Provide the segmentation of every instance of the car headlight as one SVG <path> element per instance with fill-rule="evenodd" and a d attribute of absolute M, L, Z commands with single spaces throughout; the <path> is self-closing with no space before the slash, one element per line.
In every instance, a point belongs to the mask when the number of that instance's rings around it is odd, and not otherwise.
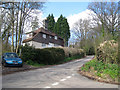
<path fill-rule="evenodd" d="M 13 62 L 8 60 L 5 62 L 11 63 L 9 62 Z"/>
<path fill-rule="evenodd" d="M 21 61 L 17 61 L 21 63 L 23 62 Z"/>

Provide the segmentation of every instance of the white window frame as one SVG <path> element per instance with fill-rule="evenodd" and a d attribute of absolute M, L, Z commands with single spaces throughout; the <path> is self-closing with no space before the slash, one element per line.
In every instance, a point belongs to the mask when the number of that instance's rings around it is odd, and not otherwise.
<path fill-rule="evenodd" d="M 55 47 L 60 46 L 58 44 L 54 44 Z"/>
<path fill-rule="evenodd" d="M 31 38 L 33 35 L 33 33 L 30 33 L 28 37 Z"/>
<path fill-rule="evenodd" d="M 53 36 L 49 36 L 50 40 L 52 37 Z"/>
<path fill-rule="evenodd" d="M 53 37 L 56 39 L 54 40 L 57 40 L 57 36 Z"/>
<path fill-rule="evenodd" d="M 46 44 L 44 43 L 42 43 L 42 47 L 46 47 Z"/>
<path fill-rule="evenodd" d="M 43 38 L 46 38 L 46 34 L 43 34 Z"/>

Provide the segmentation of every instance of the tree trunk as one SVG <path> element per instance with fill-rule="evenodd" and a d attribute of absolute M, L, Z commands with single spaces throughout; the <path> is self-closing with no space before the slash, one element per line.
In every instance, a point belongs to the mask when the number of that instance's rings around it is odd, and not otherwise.
<path fill-rule="evenodd" d="M 15 50 L 16 52 L 17 47 L 18 35 L 18 22 L 19 10 L 19 3 L 18 5 L 18 9 L 17 16 L 16 29 L 16 39 Z"/>
<path fill-rule="evenodd" d="M 16 51 L 17 54 L 18 50 L 20 42 L 20 36 L 21 32 L 22 20 L 22 8 L 21 8 L 21 12 L 20 17 L 19 26 L 18 39 Z M 22 1 L 21 7 L 23 6 L 23 2 Z"/>
<path fill-rule="evenodd" d="M 11 48 L 11 52 L 14 52 L 14 4 L 13 2 L 12 14 L 12 43 Z"/>
<path fill-rule="evenodd" d="M 2 18 L 0 16 L 0 57 L 2 54 L 2 37 L 1 30 L 2 22 Z M 1 60 L 1 59 L 0 58 L 0 60 Z"/>

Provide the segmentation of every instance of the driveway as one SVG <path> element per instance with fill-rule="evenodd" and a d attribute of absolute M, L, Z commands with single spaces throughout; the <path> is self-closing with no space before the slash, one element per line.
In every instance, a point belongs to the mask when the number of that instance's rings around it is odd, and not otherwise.
<path fill-rule="evenodd" d="M 46 68 L 37 69 L 29 71 L 22 72 L 18 72 L 13 74 L 10 74 L 2 76 L 2 87 L 5 88 L 118 88 L 118 85 L 110 84 L 103 83 L 92 80 L 89 79 L 77 73 L 77 70 L 85 63 L 93 58 L 93 56 L 88 56 L 86 57 L 78 60 L 63 64 L 55 66 L 53 66 Z"/>

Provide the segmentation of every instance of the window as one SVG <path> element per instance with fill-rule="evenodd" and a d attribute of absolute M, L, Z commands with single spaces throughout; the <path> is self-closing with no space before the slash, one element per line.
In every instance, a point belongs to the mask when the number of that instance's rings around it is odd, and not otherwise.
<path fill-rule="evenodd" d="M 49 38 L 52 38 L 52 36 L 49 36 Z"/>
<path fill-rule="evenodd" d="M 30 32 L 29 37 L 32 37 L 33 35 L 33 33 L 31 33 Z"/>
<path fill-rule="evenodd" d="M 42 43 L 42 47 L 46 47 L 46 44 L 44 43 Z"/>
<path fill-rule="evenodd" d="M 55 36 L 56 41 L 57 40 L 57 36 Z"/>
<path fill-rule="evenodd" d="M 18 58 L 17 54 L 13 53 L 7 53 L 3 56 L 6 58 Z"/>
<path fill-rule="evenodd" d="M 43 34 L 43 38 L 46 38 L 46 34 Z"/>
<path fill-rule="evenodd" d="M 54 44 L 54 46 L 60 46 L 58 44 Z"/>

